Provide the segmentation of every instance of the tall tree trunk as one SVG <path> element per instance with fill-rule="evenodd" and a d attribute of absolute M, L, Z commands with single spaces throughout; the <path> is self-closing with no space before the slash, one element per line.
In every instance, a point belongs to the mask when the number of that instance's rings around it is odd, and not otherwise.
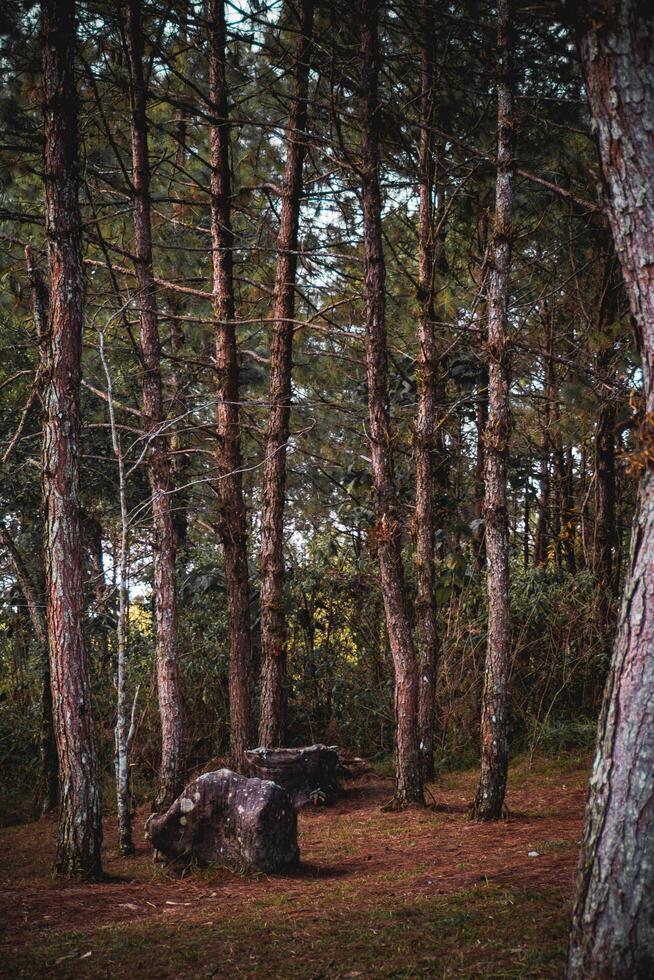
<path fill-rule="evenodd" d="M 488 299 L 489 415 L 485 436 L 485 498 L 484 507 L 486 530 L 488 603 L 488 632 L 481 720 L 482 761 L 480 779 L 471 815 L 477 820 L 495 820 L 501 818 L 506 787 L 508 764 L 508 732 L 510 649 L 509 592 L 509 540 L 506 461 L 510 434 L 510 407 L 509 403 L 510 361 L 508 337 L 507 307 L 511 252 L 511 236 L 513 201 L 512 180 L 512 152 L 514 123 L 511 81 L 510 0 L 499 0 L 497 18 L 498 74 L 498 143 L 495 218 L 491 248 Z"/>
<path fill-rule="evenodd" d="M 53 713 L 60 770 L 60 808 L 56 868 L 61 874 L 95 876 L 101 875 L 101 813 L 97 760 L 94 742 L 87 654 L 83 633 L 83 591 L 79 504 L 79 398 L 84 301 L 78 155 L 78 102 L 74 78 L 75 4 L 68 0 L 42 0 L 42 41 L 45 213 L 47 245 L 50 269 L 49 346 L 49 379 L 46 392 L 43 440 L 43 486 L 46 516 L 45 551 L 47 605 L 47 630 L 50 658 Z"/>
<path fill-rule="evenodd" d="M 375 499 L 377 548 L 387 629 L 395 673 L 396 763 L 395 801 L 397 805 L 424 802 L 418 738 L 418 667 L 406 602 L 401 551 L 401 530 L 396 500 L 392 454 L 392 440 L 388 385 L 388 366 L 385 309 L 385 269 L 382 240 L 381 197 L 379 178 L 379 108 L 378 95 L 379 52 L 378 28 L 379 0 L 361 0 L 360 17 L 361 43 L 361 168 L 364 233 L 364 279 L 366 336 L 365 340 L 372 471 Z"/>
<path fill-rule="evenodd" d="M 172 365 L 170 373 L 171 405 L 172 414 L 178 418 L 170 437 L 171 465 L 171 481 L 176 490 L 172 516 L 175 550 L 177 555 L 186 547 L 189 519 L 189 489 L 184 487 L 189 464 L 189 455 L 186 451 L 188 440 L 185 431 L 188 425 L 188 401 L 185 390 L 182 370 L 178 359 L 184 353 L 185 337 L 182 322 L 185 307 L 181 295 L 177 293 L 171 293 L 168 298 L 168 307 L 170 314 L 170 352 L 172 356 Z M 178 180 L 182 179 L 186 160 L 186 136 L 187 130 L 186 109 L 182 104 L 175 108 L 174 123 L 176 147 L 175 152 L 175 169 Z M 178 21 L 178 47 L 183 51 L 187 44 L 188 12 L 188 0 L 175 4 Z M 172 207 L 173 219 L 182 222 L 185 206 L 177 200 Z M 175 269 L 175 278 L 182 278 L 182 269 Z M 183 250 L 183 242 L 178 245 Z M 183 62 L 185 71 L 188 66 Z"/>
<path fill-rule="evenodd" d="M 218 478 L 216 487 L 219 501 L 219 531 L 224 550 L 228 605 L 229 639 L 229 692 L 232 765 L 240 772 L 246 771 L 245 751 L 249 748 L 252 735 L 252 656 L 247 538 L 247 517 L 242 488 L 238 367 L 233 274 L 233 234 L 231 224 L 231 177 L 229 153 L 229 128 L 225 53 L 226 45 L 225 0 L 212 0 L 209 74 L 210 96 L 215 121 L 211 130 L 211 223 L 213 266 L 213 310 L 215 329 L 215 351 L 217 375 L 216 414 L 218 445 L 217 462 Z"/>
<path fill-rule="evenodd" d="M 302 191 L 302 171 L 305 149 L 310 42 L 313 28 L 314 0 L 299 0 L 297 12 L 299 27 L 294 53 L 295 81 L 288 122 L 287 154 L 277 251 L 273 330 L 270 351 L 269 416 L 265 447 L 260 558 L 261 588 L 261 703 L 259 742 L 261 746 L 276 747 L 284 744 L 286 695 L 286 639 L 284 599 L 283 518 L 286 489 L 286 447 L 289 435 L 292 359 L 299 217 Z"/>
<path fill-rule="evenodd" d="M 161 765 L 154 807 L 166 810 L 183 789 L 184 777 L 182 699 L 178 652 L 177 621 L 177 596 L 170 468 L 165 437 L 161 434 L 164 414 L 160 365 L 161 353 L 152 251 L 149 156 L 148 151 L 145 84 L 143 71 L 144 43 L 140 0 L 129 0 L 126 36 L 130 78 L 133 205 L 134 209 L 135 265 L 139 291 L 140 342 L 142 366 L 142 407 L 144 432 L 149 444 L 148 469 L 152 498 L 153 517 L 154 601 L 155 607 L 157 676 L 162 742 Z"/>
<path fill-rule="evenodd" d="M 434 779 L 434 745 L 435 699 L 438 647 L 434 554 L 435 532 L 435 467 L 439 360 L 435 324 L 434 298 L 435 250 L 433 202 L 435 169 L 433 132 L 434 112 L 434 29 L 432 4 L 427 0 L 422 7 L 420 24 L 422 37 L 420 139 L 419 148 L 420 198 L 419 221 L 419 301 L 417 378 L 418 400 L 415 428 L 416 501 L 415 510 L 416 548 L 415 558 L 417 587 L 416 610 L 420 655 L 419 704 L 419 747 L 423 778 L 427 782 Z"/>
<path fill-rule="evenodd" d="M 652 715 L 654 700 L 654 592 L 654 475 L 645 455 L 633 527 L 630 566 L 624 592 L 620 619 L 598 732 L 598 745 L 591 780 L 566 976 L 626 978 L 651 976 L 654 970 L 654 776 L 654 727 Z M 609 216 L 617 252 L 624 276 L 642 358 L 645 404 L 642 438 L 651 441 L 654 406 L 654 119 L 650 110 L 654 102 L 654 20 L 648 5 L 637 0 L 589 1 L 576 5 L 579 48 L 609 201 Z"/>

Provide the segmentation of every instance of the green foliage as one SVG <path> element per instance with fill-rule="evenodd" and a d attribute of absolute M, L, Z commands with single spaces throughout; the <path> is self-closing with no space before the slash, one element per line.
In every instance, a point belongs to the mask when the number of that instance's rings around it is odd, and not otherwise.
<path fill-rule="evenodd" d="M 513 422 L 508 467 L 513 583 L 513 743 L 558 748 L 582 742 L 597 712 L 615 614 L 613 594 L 626 556 L 635 485 L 623 472 L 640 380 L 624 294 L 604 219 L 572 200 L 518 174 L 509 314 Z M 318 4 L 311 68 L 295 317 L 292 409 L 285 510 L 290 743 L 323 739 L 384 759 L 393 749 L 393 676 L 378 580 L 367 405 L 359 162 L 358 23 L 352 3 Z M 154 248 L 166 430 L 175 470 L 174 514 L 188 519 L 188 536 L 178 558 L 180 649 L 190 767 L 224 756 L 229 738 L 227 692 L 228 635 L 224 567 L 216 530 L 215 364 L 210 227 L 210 124 L 205 23 L 196 3 L 183 30 L 178 5 L 144 4 Z M 139 801 L 147 796 L 158 765 L 159 741 L 152 627 L 152 519 L 143 432 L 129 168 L 130 114 L 124 55 L 123 5 L 80 4 L 77 71 L 87 304 L 82 370 L 81 498 L 88 639 L 98 743 L 111 806 L 116 608 L 115 569 L 119 527 L 116 465 L 107 428 L 106 380 L 98 354 L 98 330 L 104 334 L 128 476 L 131 610 L 128 657 L 128 697 L 140 686 L 133 778 Z M 441 768 L 475 759 L 486 626 L 485 584 L 475 557 L 483 531 L 478 456 L 486 386 L 484 259 L 492 227 L 496 119 L 493 5 L 434 5 L 437 70 L 434 155 L 437 164 L 439 257 L 434 273 L 438 389 L 435 596 L 439 611 L 438 755 Z M 296 29 L 287 4 L 230 7 L 227 77 L 230 89 L 232 193 L 244 491 L 249 520 L 255 659 L 258 655 L 258 553 L 279 205 Z M 0 471 L 0 517 L 10 529 L 42 596 L 41 405 L 31 397 L 40 355 L 23 250 L 30 243 L 42 275 L 48 270 L 43 227 L 38 6 L 11 3 L 0 19 L 0 287 L 0 457 L 8 450 L 28 403 L 21 435 Z M 379 118 L 393 459 L 409 606 L 415 598 L 414 542 L 417 315 L 421 29 L 413 3 L 383 5 Z M 515 151 L 527 170 L 592 203 L 597 195 L 596 154 L 569 32 L 536 8 L 519 14 Z M 40 680 L 10 559 L 0 552 L 3 604 L 0 619 L 0 757 L 5 781 L 28 806 L 37 766 Z M 596 419 L 608 404 L 616 413 L 614 582 L 601 584 L 591 574 L 597 515 Z M 524 570 L 517 557 L 526 549 L 531 563 L 539 524 L 545 527 L 547 567 Z M 579 571 L 565 574 L 564 536 Z"/>

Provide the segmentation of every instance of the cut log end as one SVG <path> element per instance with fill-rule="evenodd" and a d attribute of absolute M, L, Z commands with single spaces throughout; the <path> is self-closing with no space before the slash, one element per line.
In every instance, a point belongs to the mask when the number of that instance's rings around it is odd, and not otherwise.
<path fill-rule="evenodd" d="M 331 805 L 342 791 L 337 778 L 338 757 L 337 746 L 315 745 L 298 748 L 274 748 L 270 749 L 262 747 L 245 752 L 250 773 L 255 776 L 265 780 L 271 780 L 286 790 L 297 808 L 308 805 Z"/>

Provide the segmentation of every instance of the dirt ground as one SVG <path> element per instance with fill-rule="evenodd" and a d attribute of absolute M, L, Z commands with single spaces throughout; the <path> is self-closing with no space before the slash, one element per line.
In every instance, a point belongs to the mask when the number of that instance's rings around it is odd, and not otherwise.
<path fill-rule="evenodd" d="M 531 770 L 521 761 L 511 770 L 507 819 L 496 825 L 478 825 L 467 820 L 467 805 L 473 794 L 476 772 L 450 774 L 430 788 L 437 805 L 395 813 L 380 810 L 392 793 L 392 781 L 369 774 L 346 784 L 346 794 L 334 808 L 303 811 L 299 821 L 302 865 L 288 877 L 241 877 L 224 870 L 200 871 L 177 880 L 152 863 L 150 847 L 141 839 L 134 859 L 116 857 L 116 821 L 106 818 L 104 867 L 112 879 L 100 884 L 72 883 L 51 878 L 56 826 L 47 821 L 0 830 L 0 975 L 10 977 L 294 977 L 302 978 L 391 977 L 556 977 L 561 975 L 589 761 L 585 756 L 537 760 Z M 143 810 L 135 823 L 138 839 L 147 813 Z"/>

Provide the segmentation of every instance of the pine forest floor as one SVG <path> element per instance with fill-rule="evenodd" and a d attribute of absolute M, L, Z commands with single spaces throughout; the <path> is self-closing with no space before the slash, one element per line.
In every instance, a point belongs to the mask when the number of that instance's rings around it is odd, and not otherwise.
<path fill-rule="evenodd" d="M 176 880 L 152 862 L 150 850 L 141 836 L 146 810 L 136 820 L 137 855 L 129 860 L 116 856 L 116 820 L 105 820 L 105 869 L 112 878 L 101 884 L 72 883 L 51 878 L 56 826 L 49 821 L 0 829 L 0 976 L 65 978 L 108 977 L 143 978 L 266 977 L 311 978 L 398 977 L 540 978 L 561 976 L 589 764 L 587 755 L 537 758 L 531 770 L 523 760 L 511 768 L 507 819 L 496 825 L 472 824 L 465 814 L 475 786 L 476 771 L 448 774 L 430 789 L 439 805 L 397 813 L 380 810 L 392 793 L 392 782 L 371 773 L 347 784 L 345 797 L 333 808 L 304 811 L 299 820 L 302 866 L 291 877 L 241 877 L 224 870 L 200 871 Z"/>

